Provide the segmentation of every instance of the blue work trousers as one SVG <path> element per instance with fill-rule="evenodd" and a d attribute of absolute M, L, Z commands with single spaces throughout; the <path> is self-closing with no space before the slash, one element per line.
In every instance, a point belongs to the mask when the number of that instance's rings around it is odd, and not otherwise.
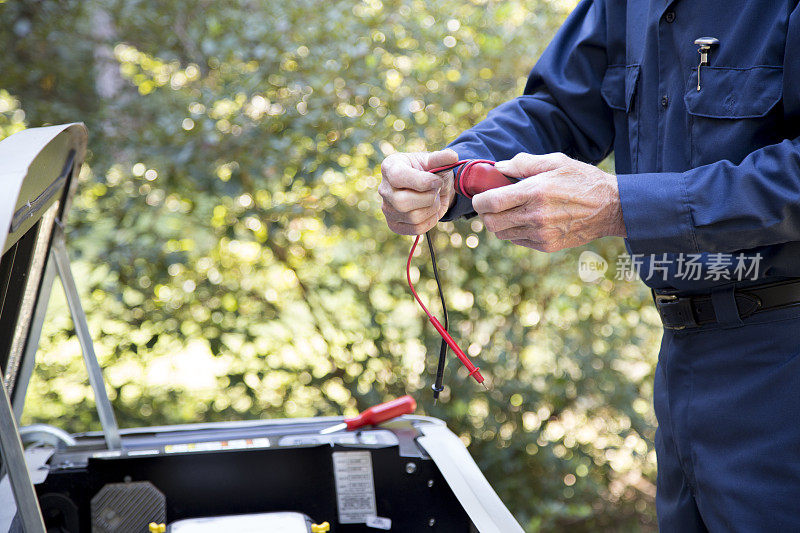
<path fill-rule="evenodd" d="M 665 330 L 655 378 L 654 403 L 659 425 L 655 442 L 658 462 L 657 507 L 660 531 L 665 532 L 777 532 L 800 531 L 800 306 L 764 312 L 740 321 L 730 292 L 715 298 L 715 311 L 724 323 L 683 330 Z"/>

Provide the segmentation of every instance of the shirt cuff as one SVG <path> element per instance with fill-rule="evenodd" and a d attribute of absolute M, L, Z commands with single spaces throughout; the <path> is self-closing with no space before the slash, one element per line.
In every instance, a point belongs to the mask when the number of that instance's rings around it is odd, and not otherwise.
<path fill-rule="evenodd" d="M 627 234 L 627 240 L 632 253 L 639 254 L 672 253 L 699 253 L 694 230 L 694 225 L 689 205 L 689 201 L 682 173 L 645 173 L 637 174 L 617 175 L 623 219 Z"/>
<path fill-rule="evenodd" d="M 476 216 L 476 213 L 473 208 L 471 199 L 467 198 L 460 194 L 456 194 L 454 203 L 450 207 L 446 213 L 442 217 L 440 221 L 445 222 L 454 220 L 462 217 L 469 218 Z"/>

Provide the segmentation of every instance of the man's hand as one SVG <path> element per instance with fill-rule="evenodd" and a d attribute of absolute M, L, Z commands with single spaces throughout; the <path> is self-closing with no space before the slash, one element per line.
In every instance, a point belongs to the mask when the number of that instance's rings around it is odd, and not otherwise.
<path fill-rule="evenodd" d="M 390 229 L 395 233 L 407 235 L 419 235 L 431 229 L 446 212 L 454 200 L 453 173 L 449 171 L 444 178 L 425 170 L 443 166 L 457 162 L 459 157 L 453 150 L 448 149 L 437 152 L 405 153 L 396 153 L 387 157 L 381 165 L 382 181 L 378 190 L 383 199 L 382 209 Z"/>
<path fill-rule="evenodd" d="M 510 160 L 497 162 L 496 168 L 506 175 L 523 179 L 517 183 L 484 192 L 473 197 L 473 207 L 481 217 L 486 227 L 500 238 L 519 245 L 547 252 L 552 252 L 581 245 L 605 236 L 626 236 L 616 177 L 588 164 L 571 159 L 563 154 L 532 155 L 522 152 Z"/>

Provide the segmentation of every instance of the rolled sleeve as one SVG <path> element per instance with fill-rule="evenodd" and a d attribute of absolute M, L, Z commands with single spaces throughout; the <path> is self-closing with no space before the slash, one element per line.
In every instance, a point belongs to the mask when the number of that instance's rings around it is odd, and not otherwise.
<path fill-rule="evenodd" d="M 627 238 L 632 253 L 647 254 L 668 252 L 681 253 L 694 253 L 699 252 L 694 233 L 694 226 L 682 172 L 617 175 L 619 192 Z"/>
<path fill-rule="evenodd" d="M 800 137 L 756 150 L 737 165 L 725 160 L 679 173 L 643 173 L 617 176 L 624 223 L 632 252 L 641 254 L 662 253 L 732 252 L 800 240 Z"/>

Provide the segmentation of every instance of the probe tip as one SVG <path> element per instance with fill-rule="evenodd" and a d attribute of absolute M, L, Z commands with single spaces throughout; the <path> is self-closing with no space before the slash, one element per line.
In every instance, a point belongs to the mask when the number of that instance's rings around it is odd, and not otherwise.
<path fill-rule="evenodd" d="M 484 388 L 484 389 L 488 391 L 489 390 L 487 384 L 486 386 L 485 382 L 481 382 L 481 384 Z"/>

